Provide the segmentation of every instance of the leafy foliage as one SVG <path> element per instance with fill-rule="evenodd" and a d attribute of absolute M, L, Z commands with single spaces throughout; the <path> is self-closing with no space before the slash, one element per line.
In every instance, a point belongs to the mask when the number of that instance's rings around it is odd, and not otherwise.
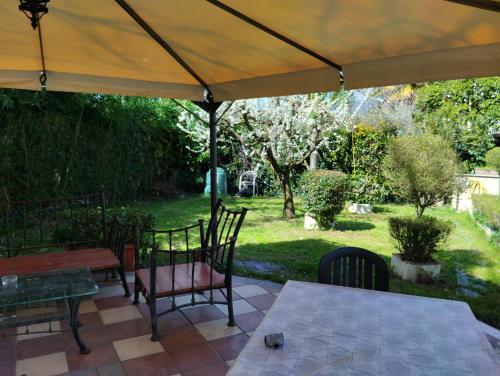
<path fill-rule="evenodd" d="M 500 173 L 500 147 L 495 147 L 487 152 L 485 158 L 486 161 L 488 165 L 495 169 L 496 171 Z"/>
<path fill-rule="evenodd" d="M 485 153 L 494 145 L 491 136 L 491 132 L 500 130 L 500 77 L 446 81 L 430 83 L 417 88 L 415 106 L 416 110 L 414 116 L 415 121 L 419 126 L 427 131 L 440 135 L 452 143 L 461 160 L 465 163 L 469 170 L 475 167 L 483 165 Z"/>
<path fill-rule="evenodd" d="M 497 231 L 500 231 L 500 197 L 493 195 L 481 194 L 479 195 L 472 195 L 472 199 L 473 203 L 474 211 L 482 217 L 482 222 Z"/>
<path fill-rule="evenodd" d="M 284 218 L 293 218 L 295 214 L 291 178 L 294 170 L 303 169 L 312 152 L 328 143 L 330 133 L 337 129 L 338 125 L 332 110 L 332 100 L 321 95 L 305 96 L 295 96 L 271 98 L 262 100 L 235 101 L 218 124 L 222 138 L 230 139 L 239 146 L 246 161 L 251 165 L 254 160 L 261 164 L 264 160 L 270 165 L 280 184 L 284 200 Z M 188 113 L 184 113 L 180 119 L 179 126 L 198 142 L 201 148 L 206 147 L 208 134 L 201 130 L 207 126 L 198 120 L 207 114 L 200 113 L 197 118 Z"/>
<path fill-rule="evenodd" d="M 305 172 L 302 178 L 303 205 L 305 210 L 317 220 L 318 226 L 322 229 L 327 229 L 331 227 L 331 224 L 334 220 L 336 215 L 340 213 L 344 207 L 348 180 L 346 175 L 340 171 L 318 170 Z"/>
<path fill-rule="evenodd" d="M 450 234 L 452 227 L 449 222 L 441 221 L 433 217 L 423 216 L 418 218 L 408 217 L 389 217 L 389 230 L 391 237 L 395 239 L 397 243 L 397 247 L 403 259 L 407 261 L 418 262 L 430 262 L 434 261 L 434 255 Z"/>
<path fill-rule="evenodd" d="M 183 182 L 192 181 L 199 173 L 200 165 L 195 154 L 187 149 L 191 141 L 176 126 L 178 112 L 170 101 L 146 98 L 47 92 L 44 98 L 37 92 L 10 90 L 0 90 L 0 138 L 2 146 L 0 150 L 0 194 L 7 200 L 31 200 L 41 198 L 71 196 L 76 194 L 97 192 L 104 188 L 111 199 L 127 199 L 161 194 L 168 195 L 177 187 L 184 187 Z M 191 183 L 184 186 L 192 187 Z"/>
<path fill-rule="evenodd" d="M 443 201 L 448 201 L 453 193 L 459 188 L 459 181 L 457 177 L 459 170 L 456 154 L 446 141 L 437 135 L 426 134 L 415 136 L 405 136 L 394 139 L 390 142 L 387 156 L 384 163 L 388 182 L 395 194 L 405 199 L 415 206 L 417 218 L 421 216 L 426 208 Z"/>

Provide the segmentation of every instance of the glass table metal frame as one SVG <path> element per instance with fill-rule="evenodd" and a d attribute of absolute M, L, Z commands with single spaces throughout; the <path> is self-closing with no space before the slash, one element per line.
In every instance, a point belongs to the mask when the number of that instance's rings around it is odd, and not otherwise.
<path fill-rule="evenodd" d="M 68 269 L 18 276 L 17 282 L 0 286 L 0 330 L 23 326 L 27 326 L 25 331 L 13 335 L 36 334 L 29 331 L 29 325 L 68 318 L 73 336 L 80 349 L 80 354 L 88 354 L 90 350 L 80 337 L 78 315 L 81 299 L 99 292 L 97 284 L 92 275 L 90 268 L 81 268 L 77 269 Z M 48 332 L 63 332 L 66 330 L 53 330 L 50 325 Z"/>

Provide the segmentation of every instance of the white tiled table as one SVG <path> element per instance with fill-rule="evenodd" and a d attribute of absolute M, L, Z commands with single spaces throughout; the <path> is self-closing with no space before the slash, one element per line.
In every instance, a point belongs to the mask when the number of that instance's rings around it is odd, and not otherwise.
<path fill-rule="evenodd" d="M 463 302 L 428 298 L 342 287 L 289 281 L 229 372 L 231 376 L 286 375 L 441 375 L 467 375 L 500 376 L 500 369 L 491 346 L 467 304 Z M 283 331 L 286 343 L 283 348 L 276 350 L 265 348 L 264 335 Z"/>

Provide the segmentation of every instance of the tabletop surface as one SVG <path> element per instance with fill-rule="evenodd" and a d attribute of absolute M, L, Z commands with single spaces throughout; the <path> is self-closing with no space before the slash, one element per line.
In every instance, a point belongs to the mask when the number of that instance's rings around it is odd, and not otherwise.
<path fill-rule="evenodd" d="M 468 375 L 499 376 L 500 370 L 494 352 L 468 305 L 463 302 L 428 298 L 367 290 L 294 281 L 289 281 L 227 375 L 235 376 L 252 375 L 326 375 Z M 264 335 L 280 332 L 284 333 L 285 345 L 277 350 L 268 349 L 264 344 Z"/>
<path fill-rule="evenodd" d="M 64 299 L 84 296 L 94 294 L 98 292 L 98 287 L 89 268 L 79 268 L 77 269 L 71 269 L 40 273 L 18 276 L 17 283 L 10 285 L 0 285 L 0 313 L 5 308 Z"/>

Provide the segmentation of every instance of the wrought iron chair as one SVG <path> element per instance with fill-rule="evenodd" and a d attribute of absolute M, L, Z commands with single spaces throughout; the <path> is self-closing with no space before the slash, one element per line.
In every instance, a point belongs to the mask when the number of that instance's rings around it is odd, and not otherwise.
<path fill-rule="evenodd" d="M 389 283 L 389 271 L 386 263 L 381 257 L 374 253 L 364 249 L 355 247 L 342 247 L 329 252 L 323 256 L 320 262 L 318 281 L 319 283 L 345 286 L 384 291 L 388 291 Z"/>
<path fill-rule="evenodd" d="M 115 276 L 115 272 L 118 271 L 122 285 L 125 291 L 125 297 L 131 296 L 126 279 L 124 267 L 124 254 L 126 242 L 129 236 L 130 226 L 126 224 L 121 224 L 115 216 L 110 223 L 106 241 L 106 246 L 111 249 L 111 250 L 119 261 L 119 267 L 115 269 L 112 269 L 113 279 Z M 106 277 L 107 279 L 107 272 Z"/>
<path fill-rule="evenodd" d="M 232 290 L 232 269 L 233 259 L 237 237 L 247 212 L 246 207 L 239 211 L 232 211 L 223 206 L 220 199 L 212 213 L 207 229 L 205 233 L 203 220 L 199 220 L 197 224 L 178 229 L 162 230 L 136 229 L 136 263 L 134 304 L 138 304 L 140 292 L 144 296 L 149 307 L 151 316 L 152 336 L 151 340 L 156 342 L 159 338 L 157 327 L 157 318 L 172 311 L 199 304 L 224 304 L 228 306 L 228 326 L 235 326 L 234 320 Z M 157 313 L 157 299 L 171 297 L 171 307 L 163 312 Z M 177 305 L 176 296 L 191 294 L 190 302 L 185 304 Z M 221 291 L 226 301 L 214 301 L 213 289 Z M 209 292 L 208 301 L 197 301 L 194 294 Z M 211 237 L 217 233 L 216 246 L 211 246 Z M 199 241 L 193 241 L 190 236 L 194 232 L 198 233 Z M 159 244 L 158 239 L 163 236 L 166 247 Z"/>

